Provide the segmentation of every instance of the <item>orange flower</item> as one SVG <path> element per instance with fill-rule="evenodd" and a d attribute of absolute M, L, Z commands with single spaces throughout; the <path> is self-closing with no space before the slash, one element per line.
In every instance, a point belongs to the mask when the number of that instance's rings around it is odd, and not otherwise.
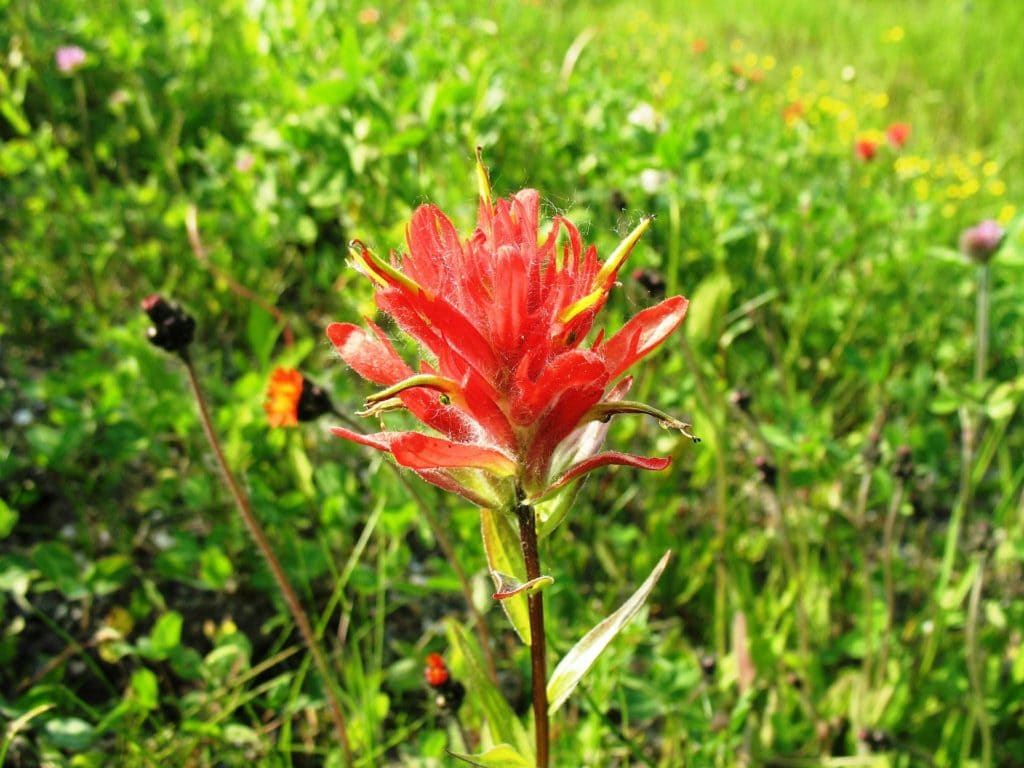
<path fill-rule="evenodd" d="M 904 146 L 909 139 L 911 132 L 911 126 L 907 123 L 898 122 L 888 126 L 886 130 L 886 137 L 891 146 L 898 149 Z"/>
<path fill-rule="evenodd" d="M 707 42 L 702 38 L 696 38 L 691 44 L 691 49 L 693 54 L 698 55 L 702 54 L 707 50 L 708 46 Z"/>
<path fill-rule="evenodd" d="M 784 122 L 786 126 L 791 126 L 798 122 L 805 112 L 802 102 L 798 100 L 790 103 L 784 108 L 782 114 Z"/>
<path fill-rule="evenodd" d="M 284 427 L 297 426 L 299 420 L 298 413 L 299 402 L 302 396 L 304 380 L 302 374 L 294 369 L 278 367 L 273 372 L 271 376 L 266 400 L 264 406 L 271 427 Z"/>

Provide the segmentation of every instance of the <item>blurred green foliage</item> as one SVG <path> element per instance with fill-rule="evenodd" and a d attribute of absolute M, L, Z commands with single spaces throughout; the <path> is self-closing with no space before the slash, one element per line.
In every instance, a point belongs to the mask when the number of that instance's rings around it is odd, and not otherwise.
<path fill-rule="evenodd" d="M 406 219 L 419 202 L 437 202 L 467 233 L 474 215 L 473 147 L 482 145 L 497 193 L 536 186 L 549 213 L 566 213 L 605 254 L 642 213 L 658 215 L 604 317 L 611 329 L 662 290 L 691 297 L 686 329 L 637 375 L 638 398 L 691 419 L 704 441 L 698 448 L 645 422 L 616 423 L 609 441 L 677 458 L 663 475 L 606 472 L 584 486 L 573 517 L 542 555 L 552 568 L 550 643 L 559 655 L 627 596 L 669 547 L 675 552 L 648 611 L 612 645 L 556 720 L 556 765 L 834 765 L 1017 765 L 1024 748 L 1022 373 L 1024 346 L 1020 173 L 1019 7 L 1001 2 L 821 5 L 805 2 L 694 4 L 475 2 L 355 4 L 298 0 L 152 3 L 0 0 L 0 671 L 1 759 L 12 765 L 336 765 L 341 760 L 297 637 L 219 482 L 179 365 L 147 344 L 139 300 L 155 290 L 177 298 L 198 319 L 194 354 L 229 458 L 332 649 L 362 764 L 439 765 L 467 745 L 421 684 L 425 652 L 446 650 L 443 618 L 467 616 L 458 581 L 404 485 L 376 459 L 313 428 L 269 430 L 260 407 L 274 365 L 300 366 L 351 413 L 368 390 L 333 359 L 321 332 L 327 321 L 373 314 L 369 285 L 345 265 L 349 239 L 401 250 Z M 528 664 L 490 600 L 475 511 L 419 486 L 452 537 L 494 634 L 507 696 L 525 713 Z M 992 268 L 991 352 L 984 381 L 973 381 L 975 270 L 954 251 L 961 228 L 997 216 L 1010 232 Z M 855 138 L 909 120 L 911 140 L 862 162 L 853 152 Z M 64 74 L 53 57 L 62 45 L 82 46 L 85 64 Z M 241 285 L 281 311 L 297 342 L 286 345 L 281 322 L 237 288 Z M 471 692 L 461 715 L 468 732 L 480 730 L 480 705 Z M 185 232 L 190 206 L 198 209 L 199 251 Z"/>

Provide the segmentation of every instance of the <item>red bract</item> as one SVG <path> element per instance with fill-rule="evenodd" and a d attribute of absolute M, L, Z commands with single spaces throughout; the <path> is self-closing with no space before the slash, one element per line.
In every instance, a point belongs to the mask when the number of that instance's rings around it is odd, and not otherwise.
<path fill-rule="evenodd" d="M 382 330 L 368 320 L 369 331 L 349 323 L 334 323 L 326 331 L 343 359 L 360 375 L 385 388 L 369 398 L 361 415 L 374 416 L 404 408 L 437 434 L 389 430 L 367 436 L 338 427 L 335 434 L 391 454 L 396 461 L 435 485 L 458 493 L 482 506 L 506 510 L 525 497 L 532 501 L 606 463 L 662 470 L 670 460 L 598 451 L 604 422 L 617 413 L 646 413 L 685 433 L 687 426 L 646 405 L 622 400 L 630 382 L 620 378 L 631 365 L 655 349 L 684 320 L 688 301 L 679 295 L 639 313 L 613 336 L 585 342 L 626 258 L 651 221 L 645 218 L 603 263 L 593 246 L 584 248 L 577 228 L 558 216 L 545 236 L 539 234 L 539 193 L 529 189 L 493 203 L 485 170 L 478 164 L 481 193 L 477 229 L 463 242 L 447 217 L 433 205 L 420 206 L 407 229 L 408 254 L 382 260 L 356 241 L 350 249 L 357 267 L 377 284 L 376 303 L 430 355 L 415 371 L 399 356 Z"/>

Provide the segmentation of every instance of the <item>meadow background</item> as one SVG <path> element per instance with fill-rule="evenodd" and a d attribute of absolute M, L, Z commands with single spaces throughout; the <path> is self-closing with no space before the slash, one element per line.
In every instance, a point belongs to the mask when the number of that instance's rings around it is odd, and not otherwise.
<path fill-rule="evenodd" d="M 666 292 L 692 299 L 683 329 L 637 372 L 637 397 L 693 422 L 700 446 L 636 420 L 614 425 L 612 442 L 676 458 L 666 473 L 603 472 L 584 485 L 571 520 L 542 553 L 557 582 L 548 591 L 550 645 L 558 655 L 635 588 L 668 547 L 676 553 L 644 612 L 610 648 L 554 723 L 557 766 L 1024 766 L 1024 429 L 1024 245 L 1021 238 L 1024 5 L 1012 2 L 658 2 L 377 2 L 286 0 L 145 3 L 0 0 L 0 763 L 13 766 L 340 765 L 319 680 L 214 468 L 180 364 L 147 343 L 139 300 L 156 290 L 183 303 L 199 324 L 192 352 L 228 456 L 328 645 L 362 765 L 442 766 L 463 736 L 422 680 L 426 653 L 441 652 L 459 677 L 463 661 L 449 646 L 453 622 L 473 627 L 465 593 L 486 616 L 505 694 L 526 713 L 529 660 L 492 604 L 475 509 L 422 484 L 407 484 L 378 457 L 326 434 L 331 420 L 272 430 L 261 407 L 276 365 L 298 366 L 350 414 L 369 391 L 329 350 L 324 325 L 374 313 L 369 284 L 346 265 L 346 243 L 355 236 L 381 250 L 404 247 L 404 225 L 417 203 L 437 202 L 467 234 L 475 220 L 474 146 L 481 144 L 497 195 L 535 186 L 549 214 L 565 213 L 605 255 L 643 214 L 656 214 L 603 318 L 610 329 Z M 991 346 L 976 377 L 979 268 L 957 253 L 959 232 L 985 218 L 999 219 L 1008 239 L 989 267 Z M 470 735 L 479 729 L 481 706 L 470 687 L 460 720 Z M 73 44 L 86 52 L 82 64 L 62 73 L 54 53 Z M 423 507 L 437 517 L 460 565 L 446 559 Z M 911 125 L 909 140 L 894 147 L 883 132 L 895 122 Z"/>

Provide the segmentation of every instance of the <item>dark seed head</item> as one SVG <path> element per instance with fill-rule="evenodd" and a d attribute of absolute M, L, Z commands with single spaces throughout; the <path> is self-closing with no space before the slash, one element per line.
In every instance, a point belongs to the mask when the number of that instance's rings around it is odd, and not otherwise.
<path fill-rule="evenodd" d="M 147 337 L 152 344 L 168 351 L 183 353 L 194 338 L 195 320 L 177 304 L 168 301 L 158 294 L 153 294 L 141 301 L 141 307 L 146 313 L 153 324 L 147 331 Z"/>

